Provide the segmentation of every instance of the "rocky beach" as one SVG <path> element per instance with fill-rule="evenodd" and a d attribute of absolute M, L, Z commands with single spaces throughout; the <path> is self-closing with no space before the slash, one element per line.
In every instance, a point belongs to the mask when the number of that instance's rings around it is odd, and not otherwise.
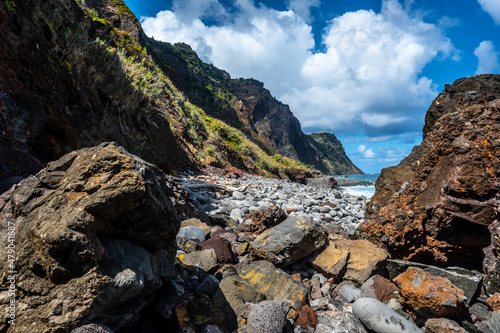
<path fill-rule="evenodd" d="M 500 74 L 482 74 L 448 83 L 427 110 L 421 143 L 399 164 L 382 169 L 375 183 L 350 178 L 363 172 L 350 159 L 336 135 L 322 131 L 305 135 L 295 114 L 256 79 L 235 78 L 203 60 L 185 43 L 170 44 L 145 35 L 139 20 L 122 0 L 16 0 L 0 2 L 0 267 L 0 333 L 402 333 L 500 333 Z M 362 119 L 363 127 L 405 124 L 411 117 L 379 113 L 347 114 L 345 119 Z M 389 97 L 377 92 L 377 98 L 396 101 L 392 108 L 409 113 L 407 91 L 399 82 Z M 357 152 L 373 162 L 379 152 L 359 142 Z M 367 196 L 352 193 L 355 186 L 375 189 Z M 404 7 L 397 1 L 385 2 L 385 11 Z M 379 148 L 390 156 L 400 156 L 404 150 Z M 285 13 L 271 10 L 280 17 L 291 18 L 292 9 Z M 433 81 L 420 79 L 417 91 Z M 413 16 L 407 23 L 420 22 Z"/>
<path fill-rule="evenodd" d="M 204 174 L 165 176 L 160 170 L 112 143 L 73 152 L 50 164 L 35 176 L 28 177 L 1 196 L 0 218 L 15 224 L 18 263 L 15 325 L 2 326 L 1 330 L 11 332 L 288 332 L 499 332 L 498 293 L 488 294 L 483 285 L 486 276 L 478 272 L 458 267 L 442 268 L 421 263 L 393 259 L 387 250 L 359 237 L 358 227 L 363 223 L 368 199 L 341 193 L 329 177 L 314 179 L 306 184 L 245 174 L 235 168 L 224 170 L 209 168 Z M 8 315 L 4 313 L 3 322 L 8 323 Z M 2 241 L 6 241 L 7 233 L 2 233 Z M 3 302 L 9 299 L 4 291 Z"/>

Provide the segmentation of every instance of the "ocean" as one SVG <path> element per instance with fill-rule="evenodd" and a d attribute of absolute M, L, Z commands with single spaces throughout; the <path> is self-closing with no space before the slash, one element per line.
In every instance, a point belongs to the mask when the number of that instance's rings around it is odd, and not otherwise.
<path fill-rule="evenodd" d="M 349 194 L 359 196 L 364 196 L 370 199 L 374 195 L 375 191 L 375 182 L 380 174 L 378 173 L 376 174 L 355 175 L 341 176 L 337 176 L 335 177 L 343 178 L 347 177 L 349 179 L 366 181 L 371 182 L 372 185 L 364 186 L 365 185 L 359 186 L 349 186 L 343 187 L 344 191 Z"/>

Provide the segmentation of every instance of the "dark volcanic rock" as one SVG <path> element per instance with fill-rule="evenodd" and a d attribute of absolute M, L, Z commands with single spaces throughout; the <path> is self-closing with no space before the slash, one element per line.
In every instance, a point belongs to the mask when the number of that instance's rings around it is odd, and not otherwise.
<path fill-rule="evenodd" d="M 307 184 L 308 178 L 305 172 L 299 169 L 295 168 L 289 168 L 285 170 L 285 172 L 286 176 L 292 181 L 297 182 L 301 184 Z"/>
<path fill-rule="evenodd" d="M 275 226 L 284 221 L 287 217 L 286 213 L 278 206 L 276 205 L 262 210 L 257 210 L 245 216 L 245 220 L 252 220 L 252 224 L 250 226 L 250 231 L 258 234 L 267 229 Z"/>
<path fill-rule="evenodd" d="M 218 263 L 224 264 L 229 263 L 233 261 L 234 254 L 231 247 L 231 243 L 225 238 L 219 236 L 215 236 L 207 240 L 201 244 L 201 250 L 213 249 L 217 257 Z"/>
<path fill-rule="evenodd" d="M 296 319 L 294 324 L 297 326 L 316 328 L 318 320 L 317 321 L 317 316 L 316 314 L 309 305 L 305 304 L 299 310 L 297 319 Z"/>
<path fill-rule="evenodd" d="M 114 333 L 110 329 L 102 325 L 96 324 L 89 324 L 80 327 L 71 331 L 71 333 Z"/>
<path fill-rule="evenodd" d="M 281 299 L 278 298 L 272 301 L 267 300 L 256 304 L 248 303 L 246 304 L 247 322 L 247 332 L 253 332 L 282 333 L 285 329 L 287 323 L 286 316 L 290 308 L 291 308 L 290 301 Z"/>
<path fill-rule="evenodd" d="M 263 232 L 251 244 L 251 251 L 257 256 L 268 260 L 281 267 L 289 265 L 311 254 L 318 249 L 324 246 L 327 238 L 325 233 L 318 223 L 309 218 L 295 216 L 291 216 L 280 224 Z"/>
<path fill-rule="evenodd" d="M 82 2 L 69 0 L 17 2 L 14 13 L 9 12 L 4 5 L 0 7 L 0 181 L 15 176 L 26 177 L 39 171 L 46 163 L 74 150 L 87 146 L 94 146 L 105 141 L 115 141 L 129 150 L 140 153 L 143 158 L 158 165 L 184 166 L 189 164 L 189 158 L 179 145 L 171 131 L 169 121 L 156 110 L 159 104 L 164 104 L 166 112 L 170 108 L 158 98 L 154 105 L 140 90 L 133 88 L 119 60 L 106 51 L 107 45 L 141 48 L 140 44 L 133 44 L 144 36 L 138 21 L 122 0 L 89 0 L 84 3 L 101 15 L 99 20 L 92 19 L 86 10 L 79 6 Z M 103 41 L 102 45 L 94 42 L 98 36 Z"/>
<path fill-rule="evenodd" d="M 397 166 L 384 169 L 376 183 L 376 192 L 367 208 L 367 222 L 359 228 L 361 235 L 386 246 L 394 258 L 430 263 L 442 266 L 456 266 L 479 269 L 484 248 L 491 244 L 489 226 L 496 220 L 495 203 L 499 196 L 500 162 L 500 75 L 482 75 L 456 80 L 453 85 L 448 85 L 433 103 L 427 112 L 423 143 L 414 149 L 412 153 Z"/>
<path fill-rule="evenodd" d="M 151 303 L 156 291 L 172 278 L 175 250 L 175 237 L 178 231 L 180 222 L 170 199 L 171 193 L 164 174 L 154 166 L 126 152 L 113 144 L 103 144 L 98 147 L 84 149 L 70 153 L 51 163 L 35 176 L 28 177 L 10 191 L 3 194 L 0 201 L 0 239 L 4 245 L 15 232 L 17 280 L 16 300 L 18 305 L 16 323 L 10 327 L 9 332 L 48 331 L 67 331 L 82 325 L 99 322 L 115 331 L 139 319 L 142 310 Z M 5 329 L 6 312 L 2 312 L 0 332 Z M 3 272 L 9 271 L 8 263 L 5 259 L 0 266 Z M 7 250 L 3 245 L 0 249 L 1 256 L 7 259 Z M 7 282 L 4 275 L 1 289 L 6 290 Z M 2 302 L 4 307 L 10 299 L 4 298 Z"/>

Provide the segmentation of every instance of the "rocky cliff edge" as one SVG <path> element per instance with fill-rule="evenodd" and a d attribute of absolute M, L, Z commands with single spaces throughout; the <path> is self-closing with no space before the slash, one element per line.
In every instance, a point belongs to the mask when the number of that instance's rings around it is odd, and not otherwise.
<path fill-rule="evenodd" d="M 500 189 L 500 75 L 482 75 L 474 77 L 463 78 L 445 86 L 445 90 L 434 100 L 427 113 L 422 144 L 414 148 L 413 152 L 397 166 L 384 169 L 376 182 L 376 193 L 367 208 L 367 221 L 360 229 L 362 234 L 371 240 L 386 247 L 394 257 L 433 263 L 443 266 L 458 266 L 481 269 L 481 258 L 485 258 L 484 269 L 492 278 L 498 268 L 498 209 Z"/>

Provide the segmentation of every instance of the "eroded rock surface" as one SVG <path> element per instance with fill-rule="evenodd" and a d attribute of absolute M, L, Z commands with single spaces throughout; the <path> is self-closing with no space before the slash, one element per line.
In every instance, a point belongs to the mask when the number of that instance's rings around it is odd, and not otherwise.
<path fill-rule="evenodd" d="M 16 261 L 15 268 L 18 272 L 16 283 L 17 318 L 15 324 L 10 326 L 9 332 L 59 332 L 96 322 L 104 324 L 114 331 L 132 323 L 140 317 L 141 310 L 148 306 L 154 297 L 154 293 L 172 278 L 175 250 L 175 239 L 180 222 L 169 197 L 171 193 L 165 175 L 154 166 L 130 154 L 114 144 L 103 144 L 97 147 L 83 149 L 70 153 L 51 163 L 36 175 L 28 177 L 15 187 L 0 197 L 0 237 L 3 244 L 7 243 L 9 226 L 15 225 Z M 1 272 L 10 271 L 7 261 L 2 261 Z M 2 311 L 0 325 L 5 325 L 6 313 Z M 2 246 L 0 250 L 2 257 L 7 258 L 6 248 Z M 2 290 L 7 284 L 6 275 L 2 275 Z M 2 298 L 3 306 L 10 299 Z"/>
<path fill-rule="evenodd" d="M 500 75 L 481 75 L 457 80 L 446 88 L 433 102 L 427 113 L 423 143 L 414 149 L 412 153 L 397 166 L 384 169 L 376 183 L 376 193 L 367 209 L 367 222 L 360 227 L 361 234 L 376 243 L 385 245 L 394 258 L 403 259 L 449 266 L 455 265 L 468 268 L 481 269 L 480 259 L 483 255 L 483 249 L 491 244 L 489 227 L 498 217 L 494 207 L 499 196 L 500 164 Z M 493 261 L 493 272 L 497 264 Z M 498 251 L 493 250 L 495 258 Z"/>
<path fill-rule="evenodd" d="M 421 316 L 426 317 L 446 317 L 450 318 L 459 317 L 461 313 L 465 310 L 465 304 L 466 298 L 462 290 L 453 285 L 448 279 L 433 275 L 419 268 L 410 267 L 407 271 L 394 279 L 394 283 L 400 288 L 399 292 L 401 296 L 400 300 Z"/>

